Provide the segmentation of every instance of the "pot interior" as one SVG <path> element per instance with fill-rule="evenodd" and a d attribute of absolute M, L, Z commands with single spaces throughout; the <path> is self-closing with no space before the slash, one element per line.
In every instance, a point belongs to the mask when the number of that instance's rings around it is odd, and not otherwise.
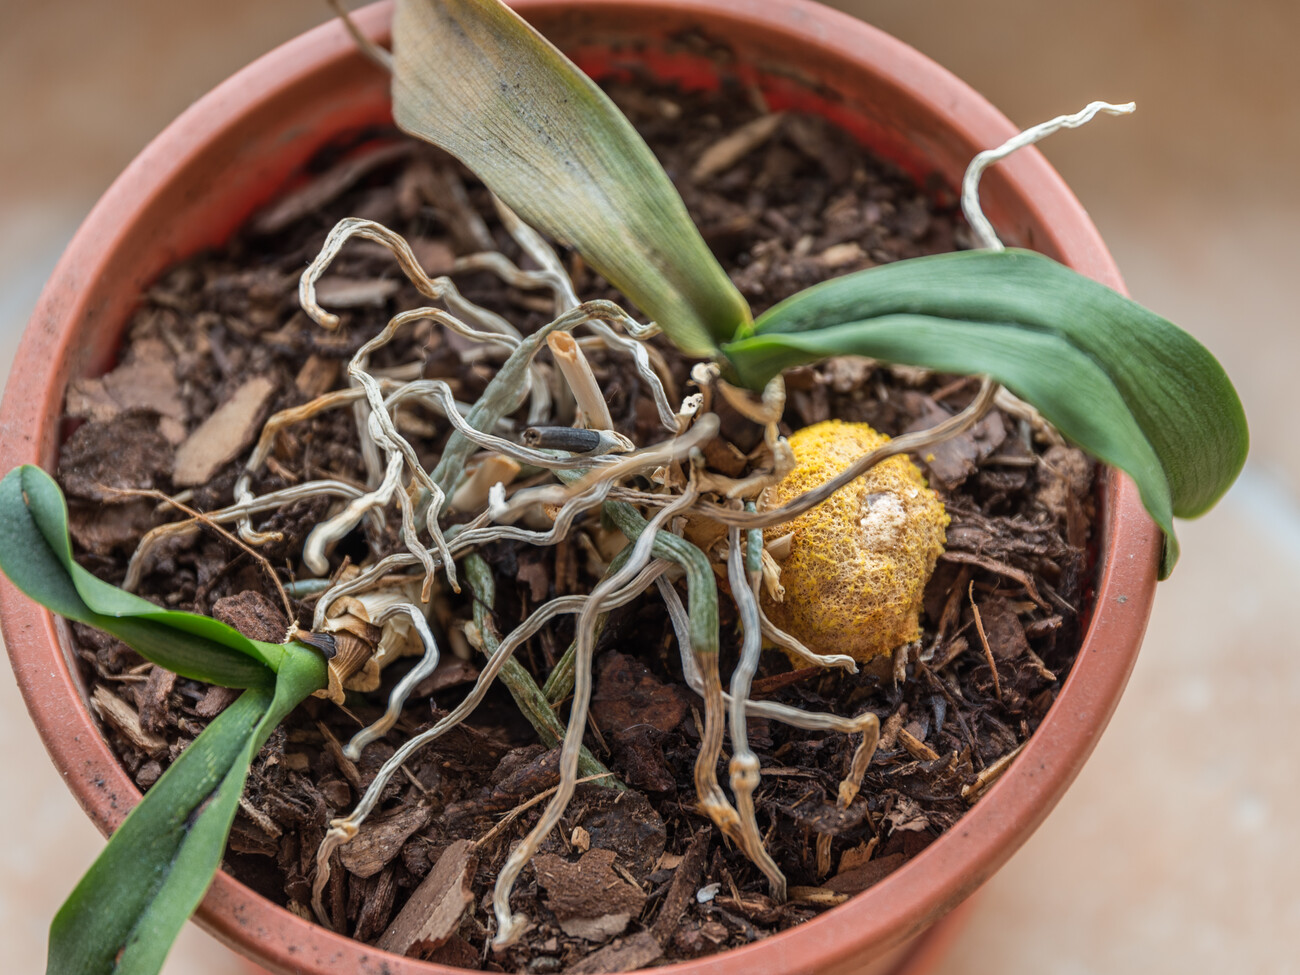
<path fill-rule="evenodd" d="M 227 239 L 260 207 L 311 175 L 324 149 L 390 131 L 387 77 L 358 54 L 341 30 L 330 26 L 292 43 L 228 81 L 179 119 L 127 169 L 87 221 L 51 280 L 18 359 L 3 411 L 7 428 L 30 431 L 0 447 L 4 468 L 31 461 L 52 470 L 57 457 L 64 394 L 70 377 L 102 374 L 113 366 L 120 339 L 140 296 L 170 265 Z M 759 93 L 771 110 L 808 110 L 828 118 L 898 165 L 932 193 L 951 201 L 969 158 L 1013 134 L 1008 122 L 966 87 L 909 49 L 835 13 L 809 4 L 742 2 L 712 5 L 708 29 L 699 28 L 700 3 L 522 0 L 522 13 L 597 79 L 645 71 L 688 88 L 712 88 L 731 78 Z M 946 836 L 902 870 L 891 895 L 909 919 L 890 928 L 872 891 L 810 923 L 818 931 L 791 931 L 769 941 L 803 945 L 799 956 L 822 971 L 861 971 L 862 950 L 876 957 L 914 935 L 965 897 L 1024 841 L 1076 773 L 1113 708 L 1136 653 L 1136 639 L 1108 660 L 1089 659 L 1086 645 L 1061 697 L 1073 694 L 1071 718 L 1048 719 L 1025 751 L 1049 748 L 1038 740 L 1079 735 L 1063 723 L 1089 721 L 1091 730 L 1056 763 L 1043 764 L 1039 781 L 1015 786 L 1011 772 L 993 789 L 1022 792 L 1035 805 L 1003 814 L 983 840 Z M 1035 152 L 985 175 L 984 208 L 1009 243 L 1034 247 L 1116 287 L 1122 287 L 1109 256 L 1067 189 Z M 41 732 L 61 767 L 83 770 L 70 785 L 102 829 L 119 823 L 135 789 L 101 741 L 55 744 L 66 733 L 55 720 L 36 716 Z M 1126 580 L 1099 583 L 1123 586 L 1126 621 L 1107 625 L 1141 632 L 1150 603 L 1156 540 L 1130 486 L 1119 504 L 1113 478 L 1102 500 L 1101 535 L 1117 532 L 1121 516 L 1149 532 Z M 298 932 L 309 926 L 257 897 L 228 877 L 220 877 L 203 909 L 202 919 L 225 940 L 239 941 L 246 923 Z M 54 635 L 48 618 L 5 593 L 6 633 L 17 670 L 39 671 L 40 634 Z M 363 946 L 326 933 L 318 958 L 355 971 L 402 971 Z M 29 702 L 46 693 L 74 697 L 79 671 L 63 632 L 64 674 L 22 680 Z M 388 9 L 380 4 L 357 15 L 367 33 L 385 40 Z M 734 966 L 768 942 L 691 965 L 696 972 Z M 282 967 L 317 963 L 280 946 L 263 962 Z M 1074 690 L 1085 664 L 1097 670 L 1091 688 Z M 986 820 L 992 792 L 962 822 Z M 83 705 L 79 730 L 94 730 Z M 440 970 L 411 963 L 410 972 Z"/>

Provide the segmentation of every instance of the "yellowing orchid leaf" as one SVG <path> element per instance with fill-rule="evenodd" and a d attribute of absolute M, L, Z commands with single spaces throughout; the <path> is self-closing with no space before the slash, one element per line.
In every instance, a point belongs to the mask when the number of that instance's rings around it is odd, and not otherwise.
<path fill-rule="evenodd" d="M 496 0 L 398 0 L 393 28 L 394 57 L 393 114 L 400 128 L 442 148 L 464 162 L 493 192 L 531 225 L 574 249 L 647 314 L 687 353 L 706 357 L 751 321 L 748 306 L 708 249 L 671 182 L 642 139 L 604 93 L 569 60 L 510 9 Z"/>

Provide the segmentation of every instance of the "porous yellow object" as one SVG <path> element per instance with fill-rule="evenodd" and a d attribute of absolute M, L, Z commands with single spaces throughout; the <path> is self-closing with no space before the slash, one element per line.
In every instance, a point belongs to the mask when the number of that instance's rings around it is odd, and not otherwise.
<path fill-rule="evenodd" d="M 862 663 L 919 638 L 923 592 L 943 548 L 949 518 L 942 503 L 910 459 L 900 454 L 884 461 L 819 505 L 789 522 L 765 530 L 766 543 L 790 534 L 789 553 L 780 563 L 784 598 L 780 603 L 765 595 L 764 609 L 770 619 L 818 654 L 847 653 Z M 831 479 L 855 460 L 890 440 L 866 424 L 829 420 L 798 430 L 789 440 L 797 466 L 781 483 L 763 493 L 764 507 L 777 507 Z"/>

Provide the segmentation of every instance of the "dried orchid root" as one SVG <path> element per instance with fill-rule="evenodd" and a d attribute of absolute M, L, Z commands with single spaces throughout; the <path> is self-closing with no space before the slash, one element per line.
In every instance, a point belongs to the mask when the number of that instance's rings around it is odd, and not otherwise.
<path fill-rule="evenodd" d="M 454 478 L 462 472 L 452 461 L 458 455 L 462 466 L 474 444 L 543 467 L 590 466 L 600 458 L 567 461 L 521 447 L 482 431 L 492 429 L 517 403 L 509 379 L 525 378 L 543 338 L 603 317 L 616 320 L 627 319 L 620 309 L 605 301 L 576 307 L 524 341 L 497 332 L 487 333 L 471 329 L 436 309 L 422 308 L 396 315 L 382 332 L 359 349 L 349 366 L 349 376 L 363 388 L 366 406 L 363 442 L 388 455 L 377 485 L 370 492 L 350 500 L 344 509 L 314 528 L 303 553 L 304 562 L 313 572 L 324 573 L 328 547 L 353 529 L 362 517 L 387 505 L 397 495 L 402 515 L 402 535 L 408 550 L 425 568 L 425 594 L 430 590 L 436 565 L 442 565 L 454 590 L 458 588 L 452 554 L 438 526 L 437 516 Z M 387 343 L 401 326 L 429 317 L 469 337 L 506 344 L 514 350 L 479 401 L 464 419 L 448 385 L 435 381 L 411 381 L 382 400 L 381 384 L 365 370 L 371 352 Z M 410 444 L 398 433 L 390 412 L 408 396 L 435 402 L 456 429 L 432 477 L 423 470 Z M 414 514 L 400 485 L 407 470 L 423 493 L 424 529 L 433 541 L 438 560 L 418 541 Z M 326 324 L 332 316 L 314 304 L 314 281 L 307 282 L 314 269 L 304 274 L 304 291 L 310 291 L 314 317 Z M 371 239 L 383 228 L 368 224 L 344 228 Z M 405 242 L 395 236 L 389 241 L 405 267 Z M 617 446 L 632 446 L 615 435 Z M 647 463 L 657 463 L 657 453 Z"/>
<path fill-rule="evenodd" d="M 762 636 L 775 646 L 791 651 L 808 664 L 821 667 L 844 669 L 851 673 L 857 673 L 857 662 L 853 657 L 846 654 L 817 654 L 793 636 L 775 625 L 767 617 L 759 605 L 758 614 Z"/>
<path fill-rule="evenodd" d="M 321 307 L 316 298 L 316 284 L 348 241 L 357 237 L 378 244 L 392 252 L 404 274 L 420 293 L 445 305 L 454 319 L 468 321 L 479 327 L 473 331 L 489 332 L 519 340 L 521 333 L 502 317 L 465 299 L 448 277 L 428 278 L 405 239 L 382 225 L 359 218 L 344 218 L 332 229 L 317 257 L 302 275 L 299 288 L 299 302 L 304 311 L 317 323 L 328 329 L 338 328 L 339 318 Z M 540 418 L 549 412 L 544 376 L 534 370 L 525 375 L 517 389 L 532 397 L 530 411 Z"/>
<path fill-rule="evenodd" d="M 983 210 L 980 199 L 979 186 L 983 173 L 992 165 L 1026 147 L 1034 144 L 1063 129 L 1080 127 L 1091 121 L 1100 113 L 1117 116 L 1132 114 L 1136 109 L 1136 103 L 1113 104 L 1094 100 L 1077 113 L 1059 116 L 1024 130 L 994 149 L 982 151 L 972 158 L 963 175 L 960 198 L 963 213 L 981 247 L 995 251 L 1003 251 L 1005 247 Z M 1035 408 L 1015 397 L 1010 391 L 994 385 L 993 394 L 999 407 L 1031 423 L 1035 431 L 1057 442 L 1063 442 L 1054 427 L 1045 421 Z"/>
<path fill-rule="evenodd" d="M 592 596 L 574 595 L 558 597 L 542 605 L 503 639 L 463 701 L 433 726 L 404 743 L 380 768 L 368 789 L 348 816 L 334 819 L 317 851 L 316 862 L 316 877 L 313 883 L 312 907 L 319 921 L 328 928 L 332 925 L 323 905 L 323 895 L 331 875 L 330 857 L 339 847 L 351 841 L 375 807 L 392 776 L 422 748 L 460 724 L 475 710 L 516 650 L 556 616 L 581 613 Z M 604 604 L 607 609 L 617 608 L 639 597 L 657 573 L 636 577 L 625 587 L 606 596 Z"/>
<path fill-rule="evenodd" d="M 834 714 L 808 712 L 776 702 L 747 700 L 745 704 L 746 715 L 766 718 L 808 731 L 822 731 L 846 734 L 861 733 L 866 715 L 859 718 L 845 718 Z M 691 649 L 690 624 L 688 612 L 675 588 L 665 579 L 655 580 L 669 612 L 679 646 L 684 673 L 689 687 L 700 696 L 704 696 L 704 679 L 698 668 Z M 730 704 L 731 696 L 723 692 L 724 703 Z"/>
<path fill-rule="evenodd" d="M 562 332 L 556 332 L 548 336 L 547 345 L 556 364 L 573 393 L 577 407 L 577 424 L 585 428 L 597 430 L 612 430 L 614 425 L 611 415 L 588 359 L 572 335 Z"/>
<path fill-rule="evenodd" d="M 607 301 L 590 301 L 571 309 L 525 338 L 499 369 L 465 419 L 467 424 L 480 432 L 490 430 L 500 419 L 513 412 L 518 391 L 526 380 L 534 358 L 544 346 L 548 336 L 555 331 L 567 331 L 599 320 L 632 321 L 617 305 Z M 433 475 L 435 482 L 446 491 L 460 475 L 473 449 L 474 444 L 457 429 L 449 440 Z M 530 425 L 536 425 L 541 421 L 530 417 Z"/>
<path fill-rule="evenodd" d="M 440 657 L 439 648 L 428 625 L 424 612 L 412 603 L 400 603 L 389 607 L 374 618 L 371 622 L 382 626 L 393 614 L 402 613 L 409 617 L 418 634 L 424 649 L 424 653 L 419 663 L 406 674 L 390 694 L 386 711 L 380 719 L 354 735 L 343 750 L 345 756 L 354 761 L 359 759 L 362 751 L 367 744 L 386 735 L 396 722 L 408 696 L 419 683 L 436 669 Z"/>
<path fill-rule="evenodd" d="M 391 504 L 398 506 L 400 549 L 331 582 L 316 602 L 314 626 L 326 626 L 338 610 L 413 578 L 393 575 L 417 566 L 422 576 L 421 603 L 428 604 L 438 568 L 455 588 L 458 558 L 476 597 L 469 635 L 488 660 L 472 690 L 450 714 L 397 749 L 349 816 L 334 820 L 318 852 L 312 904 L 321 921 L 332 852 L 350 840 L 375 807 L 386 783 L 417 750 L 466 719 L 499 675 L 543 741 L 561 746 L 561 781 L 538 823 L 500 870 L 493 900 L 499 947 L 511 943 L 526 922 L 511 913 L 508 896 L 519 872 L 563 814 L 579 778 L 613 778 L 581 745 L 592 686 L 592 651 L 605 614 L 656 584 L 668 604 L 689 684 L 704 699 L 702 741 L 694 772 L 699 806 L 767 876 L 776 899 L 785 897 L 785 878 L 763 845 L 754 806 L 760 766 L 747 740 L 746 716 L 765 716 L 796 727 L 863 735 L 839 794 L 842 809 L 853 801 L 874 748 L 879 725 L 874 714 L 845 718 L 748 698 L 764 639 L 823 667 L 857 668 L 851 656 L 817 654 L 767 620 L 757 601 L 761 585 L 779 592 L 779 567 L 757 529 L 793 519 L 892 454 L 927 447 L 972 425 L 989 409 L 998 387 L 986 379 L 971 406 L 932 430 L 900 437 L 825 484 L 775 511 L 735 506 L 786 477 L 794 458 L 778 427 L 786 401 L 779 377 L 757 398 L 722 381 L 716 367 L 698 366 L 692 375 L 701 388 L 675 412 L 667 399 L 672 377 L 643 342 L 658 330 L 638 323 L 610 301 L 580 302 L 562 263 L 550 245 L 503 207 L 502 222 L 539 270 L 522 270 L 496 251 L 460 259 L 458 268 L 489 270 L 516 287 L 550 290 L 557 317 L 528 336 L 461 296 L 450 279 L 425 276 L 405 240 L 375 223 L 350 219 L 339 223 L 300 282 L 302 307 L 324 328 L 340 322 L 316 302 L 315 285 L 347 240 L 360 237 L 387 247 L 418 291 L 444 305 L 403 311 L 354 355 L 348 366 L 348 387 L 271 417 L 236 487 L 237 503 L 219 514 L 258 544 L 277 536 L 255 530 L 251 518 L 306 496 L 338 497 L 340 508 L 314 529 L 304 549 L 304 563 L 319 575 L 328 570 L 328 548 L 367 518 L 381 528 Z M 539 608 L 502 640 L 492 625 L 495 579 L 477 549 L 497 541 L 547 546 L 567 538 L 577 518 L 599 506 L 630 541 L 589 595 L 557 598 Z M 367 477 L 365 490 L 320 481 L 257 498 L 250 491 L 251 476 L 267 462 L 279 432 L 322 411 L 346 406 L 354 409 Z M 475 404 L 459 404 L 447 382 L 423 379 L 419 367 L 373 370 L 370 358 L 403 328 L 426 320 L 500 353 L 500 366 Z M 669 437 L 638 450 L 617 434 L 584 349 L 602 348 L 630 356 Z M 682 538 L 675 517 L 689 513 L 728 525 L 728 570 L 745 637 L 728 694 L 719 681 L 717 587 L 709 554 Z M 697 452 L 719 433 L 719 417 L 708 409 L 716 396 L 763 429 L 766 461 L 746 477 L 730 478 L 704 471 Z M 410 602 L 375 615 L 380 624 L 399 612 L 411 617 L 425 650 L 421 663 L 393 690 L 383 717 L 348 743 L 350 755 L 393 728 L 411 688 L 436 665 L 438 649 L 418 606 Z M 578 614 L 574 643 L 541 689 L 512 653 L 549 620 L 561 613 Z M 398 411 L 413 405 L 443 416 L 452 433 L 431 473 L 398 428 Z M 729 768 L 734 807 L 718 782 L 717 768 L 728 723 L 734 748 Z M 509 487 L 522 468 L 551 472 L 561 483 Z M 685 571 L 689 612 L 663 573 L 671 563 Z M 508 418 L 527 402 L 529 428 L 519 443 Z M 544 532 L 513 524 L 546 509 L 553 522 Z M 441 516 L 448 501 L 468 521 L 442 531 Z M 589 430 L 559 425 L 559 412 L 576 408 Z M 568 726 L 563 728 L 553 709 L 572 693 Z M 667 487 L 648 491 L 637 476 Z M 593 334 L 579 340 L 570 333 L 585 326 Z M 549 348 L 555 367 L 536 361 Z"/>
<path fill-rule="evenodd" d="M 1059 116 L 1023 131 L 996 148 L 978 153 L 969 164 L 962 181 L 961 202 L 963 213 L 982 246 L 994 250 L 1003 250 L 1004 246 L 980 206 L 978 187 L 981 176 L 988 167 L 1022 148 L 1031 145 L 1064 128 L 1076 128 L 1089 122 L 1100 112 L 1112 115 L 1130 115 L 1136 108 L 1135 103 L 1113 104 L 1095 100 L 1077 113 Z"/>
<path fill-rule="evenodd" d="M 376 455 L 381 452 L 386 455 L 384 471 L 378 486 L 368 494 L 352 502 L 341 512 L 316 527 L 309 537 L 303 553 L 303 561 L 313 573 L 322 574 L 329 568 L 325 553 L 328 547 L 353 529 L 369 508 L 386 506 L 396 492 L 405 472 L 433 499 L 425 525 L 453 589 L 458 589 L 454 565 L 436 519 L 436 513 L 444 498 L 444 492 L 423 468 L 414 449 L 398 431 L 379 381 L 367 372 L 370 356 L 377 349 L 387 344 L 402 327 L 427 318 L 454 320 L 435 309 L 420 308 L 394 316 L 383 330 L 360 348 L 349 363 L 348 372 L 351 381 L 364 390 L 365 400 L 356 402 L 359 426 L 365 430 L 363 441 Z M 425 568 L 425 593 L 430 590 L 437 565 L 419 541 L 409 497 L 404 491 L 400 496 L 403 539 Z M 500 336 L 475 332 L 473 336 L 491 340 Z M 510 339 L 513 348 L 518 342 Z"/>
<path fill-rule="evenodd" d="M 513 657 L 502 666 L 501 677 L 520 711 L 531 723 L 545 746 L 553 749 L 563 740 L 565 729 L 556 716 L 544 692 L 538 688 L 531 674 Z M 480 555 L 470 555 L 465 562 L 467 577 L 474 596 L 474 622 L 478 631 L 482 652 L 491 659 L 499 650 L 500 642 L 492 625 L 491 612 L 495 602 L 495 578 L 490 568 Z M 580 752 L 578 770 L 581 777 L 602 776 L 604 784 L 614 787 L 625 788 L 601 762 L 584 746 Z"/>
<path fill-rule="evenodd" d="M 733 527 L 728 532 L 728 572 L 730 587 L 735 598 L 743 630 L 743 640 L 739 660 L 733 672 L 730 688 L 731 698 L 728 710 L 732 755 L 729 765 L 731 789 L 735 797 L 743 849 L 769 880 L 772 897 L 779 903 L 786 899 L 786 879 L 764 847 L 756 819 L 753 796 L 760 782 L 759 760 L 748 744 L 745 707 L 762 648 L 762 638 L 757 591 L 761 583 L 759 551 L 762 543 L 761 531 L 749 532 L 742 550 L 740 529 Z"/>
<path fill-rule="evenodd" d="M 290 504 L 317 497 L 329 497 L 350 500 L 359 497 L 363 492 L 354 486 L 340 481 L 324 480 L 296 485 L 204 514 L 204 520 L 217 524 L 225 524 L 267 512 L 276 511 Z M 122 587 L 128 591 L 137 590 L 146 572 L 157 546 L 170 539 L 182 538 L 199 531 L 200 519 L 187 518 L 180 521 L 166 523 L 153 528 L 142 537 L 130 559 Z"/>
<path fill-rule="evenodd" d="M 527 926 L 527 918 L 511 912 L 509 895 L 522 868 L 535 854 L 546 837 L 559 822 L 576 787 L 577 763 L 591 692 L 591 663 L 596 619 L 602 609 L 609 608 L 609 597 L 636 577 L 650 560 L 659 529 L 674 515 L 690 506 L 697 498 L 693 479 L 682 494 L 656 514 L 633 544 L 633 551 L 624 566 L 605 577 L 593 590 L 579 617 L 576 627 L 578 645 L 575 655 L 574 688 L 568 728 L 561 749 L 559 787 L 536 825 L 512 852 L 499 872 L 493 895 L 493 907 L 499 927 L 493 945 L 501 949 L 513 943 Z M 638 591 L 643 591 L 651 582 L 647 579 Z"/>
<path fill-rule="evenodd" d="M 603 479 L 596 481 L 581 492 L 566 500 L 549 532 L 535 532 L 504 525 L 473 527 L 454 534 L 449 543 L 453 557 L 471 551 L 473 547 L 495 541 L 508 540 L 527 542 L 538 545 L 553 545 L 565 537 L 574 518 L 582 511 L 600 504 L 608 494 L 615 493 L 612 480 Z M 392 572 L 417 563 L 417 556 L 408 552 L 400 552 L 386 557 L 367 567 L 350 580 L 343 580 L 332 587 L 318 600 L 314 616 L 313 627 L 320 628 L 334 600 L 364 591 Z M 711 436 L 716 429 L 716 416 L 711 424 L 700 423 L 701 435 L 696 435 L 694 430 L 676 439 L 638 453 L 620 462 L 624 471 L 633 473 L 674 461 L 691 450 L 703 435 Z M 566 472 L 556 471 L 563 477 Z"/>
<path fill-rule="evenodd" d="M 522 288 L 541 287 L 552 289 L 557 315 L 579 305 L 575 289 L 559 257 L 546 240 L 494 196 L 497 211 L 505 227 L 524 252 L 540 266 L 541 271 L 521 271 L 500 254 L 492 254 L 493 270 L 509 283 Z M 660 422 L 668 430 L 676 432 L 675 414 L 666 389 L 673 383 L 668 368 L 660 356 L 658 368 L 652 367 L 652 357 L 657 354 L 644 341 L 660 332 L 657 326 L 640 324 L 625 317 L 618 319 L 628 335 L 620 334 L 604 321 L 594 320 L 589 327 L 609 347 L 630 355 L 637 373 L 652 395 Z M 490 255 L 476 255 L 480 258 Z"/>
<path fill-rule="evenodd" d="M 726 835 L 743 848 L 746 844 L 740 825 L 740 816 L 727 800 L 717 780 L 717 766 L 721 753 L 724 724 L 724 698 L 718 668 L 719 641 L 717 587 L 709 558 L 702 550 L 685 539 L 668 532 L 660 532 L 654 537 L 652 551 L 655 557 L 675 562 L 685 571 L 688 588 L 687 644 L 693 657 L 693 667 L 701 679 L 701 691 L 705 707 L 705 726 L 701 731 L 701 747 L 693 770 L 699 806 Z M 631 505 L 612 503 L 605 508 L 611 519 L 629 538 L 637 537 L 640 545 L 648 525 Z"/>
<path fill-rule="evenodd" d="M 847 810 L 860 791 L 862 780 L 878 745 L 880 729 L 879 719 L 874 713 L 866 712 L 855 720 L 862 737 L 852 756 L 849 771 L 839 785 L 836 806 L 841 811 Z M 817 875 L 825 877 L 830 871 L 832 835 L 828 833 L 820 833 L 816 839 Z"/>
<path fill-rule="evenodd" d="M 723 524 L 753 529 L 776 526 L 791 520 L 822 503 L 882 461 L 899 454 L 917 452 L 936 445 L 969 429 L 983 417 L 993 405 L 996 396 L 1001 387 L 991 379 L 984 377 L 976 397 L 965 409 L 928 429 L 901 435 L 859 458 L 834 477 L 782 506 L 759 512 L 737 511 L 712 502 L 702 501 L 696 505 L 695 510 Z"/>

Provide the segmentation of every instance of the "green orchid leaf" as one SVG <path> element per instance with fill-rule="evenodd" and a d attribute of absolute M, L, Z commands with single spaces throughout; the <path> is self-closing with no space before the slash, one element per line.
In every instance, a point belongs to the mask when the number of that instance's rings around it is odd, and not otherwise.
<path fill-rule="evenodd" d="M 784 368 L 838 354 L 856 354 L 944 371 L 988 374 L 1038 409 L 1061 433 L 1101 460 L 1133 476 L 1147 508 L 1167 537 L 1161 577 L 1167 576 L 1178 554 L 1171 517 L 1191 517 L 1208 510 L 1236 478 L 1248 450 L 1248 431 L 1239 398 L 1218 362 L 1196 341 L 1169 322 L 1115 292 L 1040 255 L 1025 251 L 959 253 L 900 262 L 826 282 L 777 305 L 755 322 L 754 333 L 723 348 L 739 379 L 757 388 Z"/>
<path fill-rule="evenodd" d="M 302 699 L 326 684 L 325 662 L 317 652 L 298 643 L 285 646 L 274 689 L 258 687 L 247 690 L 194 740 L 130 813 L 56 915 L 50 929 L 47 975 L 155 975 L 181 928 L 200 903 L 220 864 L 250 765 L 271 732 Z"/>
<path fill-rule="evenodd" d="M 147 659 L 181 675 L 206 682 L 240 688 L 272 686 L 283 652 L 283 647 L 249 639 L 231 627 L 203 615 L 166 610 L 98 579 L 74 561 L 68 530 L 67 506 L 55 481 L 41 469 L 30 465 L 14 469 L 0 481 L 0 569 L 24 593 L 56 614 L 103 630 L 122 640 Z"/>
<path fill-rule="evenodd" d="M 644 142 L 604 93 L 570 61 L 499 0 L 398 0 L 393 26 L 394 62 L 393 113 L 399 127 L 448 151 L 466 164 L 489 188 L 528 223 L 574 249 L 660 325 L 664 332 L 688 354 L 706 356 L 751 322 L 749 308 L 701 239 L 674 187 Z"/>

